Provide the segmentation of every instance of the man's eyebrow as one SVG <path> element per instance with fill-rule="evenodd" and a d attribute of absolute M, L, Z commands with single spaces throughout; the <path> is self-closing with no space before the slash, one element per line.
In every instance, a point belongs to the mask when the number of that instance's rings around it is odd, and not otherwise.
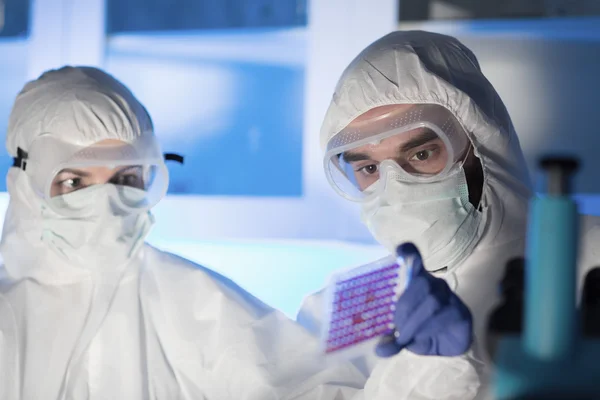
<path fill-rule="evenodd" d="M 367 160 L 371 160 L 370 156 L 364 153 L 357 153 L 349 151 L 347 152 L 342 153 L 341 158 L 346 162 L 354 162 Z"/>
<path fill-rule="evenodd" d="M 428 129 L 427 129 L 416 136 L 407 142 L 402 145 L 399 152 L 407 152 L 415 148 L 423 145 L 429 142 L 434 140 L 439 139 L 439 136 L 434 132 Z"/>
<path fill-rule="evenodd" d="M 67 168 L 60 171 L 59 174 L 66 173 L 68 173 L 82 177 L 86 177 L 90 176 L 90 173 L 85 171 L 76 169 Z"/>
<path fill-rule="evenodd" d="M 143 171 L 143 167 L 139 165 L 132 165 L 130 166 L 125 166 L 116 170 L 115 170 L 110 179 L 114 179 L 120 176 L 125 175 L 129 173 L 133 173 L 135 174 L 139 171 Z"/>

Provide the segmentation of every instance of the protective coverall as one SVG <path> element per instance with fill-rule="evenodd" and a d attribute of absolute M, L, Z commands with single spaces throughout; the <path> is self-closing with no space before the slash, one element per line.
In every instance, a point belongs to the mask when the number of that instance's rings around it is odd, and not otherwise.
<path fill-rule="evenodd" d="M 338 83 L 321 129 L 321 146 L 324 150 L 332 138 L 358 116 L 376 107 L 394 104 L 436 104 L 447 108 L 460 123 L 469 137 L 483 170 L 483 188 L 479 211 L 482 216 L 474 238 L 475 244 L 459 264 L 445 270 L 433 271 L 434 275 L 442 277 L 469 307 L 474 317 L 476 343 L 466 355 L 452 358 L 419 356 L 406 351 L 388 359 L 378 359 L 375 355 L 362 357 L 354 362 L 369 377 L 363 395 L 370 400 L 431 399 L 462 400 L 489 398 L 489 379 L 492 366 L 483 347 L 487 318 L 499 299 L 498 285 L 509 259 L 524 256 L 528 201 L 533 194 L 528 171 L 518 138 L 506 108 L 495 89 L 482 73 L 475 55 L 455 38 L 422 31 L 399 31 L 387 35 L 370 45 L 354 59 L 344 72 Z M 596 217 L 582 216 L 582 249 L 580 259 L 580 281 L 591 266 L 600 264 L 600 255 L 597 244 L 600 237 L 600 224 Z M 315 334 L 319 332 L 323 318 L 321 310 L 323 291 L 306 298 L 298 315 L 297 320 Z"/>

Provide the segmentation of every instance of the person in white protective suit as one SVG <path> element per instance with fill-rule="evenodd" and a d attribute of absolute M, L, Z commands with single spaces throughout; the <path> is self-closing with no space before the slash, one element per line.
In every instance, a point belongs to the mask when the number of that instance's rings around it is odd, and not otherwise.
<path fill-rule="evenodd" d="M 317 357 L 317 341 L 302 327 L 262 303 L 225 278 L 209 270 L 144 243 L 144 239 L 154 221 L 150 209 L 167 193 L 168 175 L 148 112 L 120 82 L 96 68 L 67 67 L 46 73 L 26 85 L 16 100 L 9 121 L 5 146 L 16 161 L 6 177 L 10 200 L 0 246 L 4 264 L 0 268 L 0 396 L 1 400 L 72 399 L 206 399 L 210 400 L 349 399 L 362 393 L 365 376 L 349 363 L 325 370 Z"/>
<path fill-rule="evenodd" d="M 342 74 L 322 124 L 321 135 L 325 173 L 333 189 L 347 200 L 360 202 L 362 219 L 376 240 L 393 252 L 400 243 L 413 242 L 422 253 L 424 267 L 436 276 L 443 278 L 468 306 L 473 315 L 475 341 L 469 352 L 457 357 L 427 357 L 406 351 L 382 361 L 373 355 L 360 358 L 355 363 L 369 378 L 365 387 L 365 397 L 371 400 L 392 399 L 450 399 L 465 400 L 488 397 L 491 363 L 483 348 L 487 318 L 498 301 L 498 284 L 510 259 L 524 256 L 527 209 L 528 202 L 533 194 L 525 161 L 510 117 L 500 97 L 481 71 L 475 55 L 455 38 L 422 31 L 398 31 L 385 36 L 369 46 L 354 59 Z M 318 332 L 323 318 L 321 314 L 322 291 L 306 298 L 297 319 L 312 332 Z M 589 218 L 583 223 L 584 243 L 600 235 L 599 225 Z M 582 274 L 599 259 L 598 254 L 582 254 Z"/>

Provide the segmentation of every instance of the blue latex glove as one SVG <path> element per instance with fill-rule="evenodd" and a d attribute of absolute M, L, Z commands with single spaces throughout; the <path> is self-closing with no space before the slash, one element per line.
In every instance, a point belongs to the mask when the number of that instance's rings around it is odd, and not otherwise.
<path fill-rule="evenodd" d="M 376 347 L 376 353 L 381 357 L 388 357 L 396 354 L 405 348 L 414 353 L 421 355 L 448 356 L 457 356 L 463 354 L 470 348 L 473 338 L 473 325 L 471 313 L 467 307 L 442 279 L 434 277 L 424 268 L 420 254 L 414 244 L 409 243 L 398 246 L 397 253 L 399 257 L 411 255 L 415 257 L 410 281 L 405 291 L 397 301 L 394 322 L 397 329 L 396 335 L 385 336 Z"/>

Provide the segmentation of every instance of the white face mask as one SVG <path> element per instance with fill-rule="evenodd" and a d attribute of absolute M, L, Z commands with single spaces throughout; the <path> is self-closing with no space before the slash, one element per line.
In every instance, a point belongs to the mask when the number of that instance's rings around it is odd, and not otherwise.
<path fill-rule="evenodd" d="M 115 264 L 120 265 L 132 257 L 140 247 L 153 224 L 154 220 L 150 212 L 136 213 L 125 213 L 119 208 L 116 200 L 117 192 L 114 185 L 96 185 L 63 195 L 66 203 L 90 210 L 83 216 L 78 218 L 64 217 L 44 206 L 42 213 L 42 220 L 43 228 L 42 239 L 54 250 L 62 256 L 75 263 L 82 265 Z M 139 189 L 124 187 L 119 190 L 131 191 L 131 197 L 134 197 Z"/>
<path fill-rule="evenodd" d="M 442 181 L 427 183 L 413 183 L 400 181 L 395 169 L 399 167 L 393 163 L 386 163 L 381 166 L 381 177 L 386 180 L 386 186 L 380 195 L 363 203 L 361 218 L 375 238 L 394 254 L 397 246 L 406 242 L 413 242 L 422 254 L 425 267 L 432 272 L 446 267 L 450 269 L 465 259 L 476 244 L 476 238 L 481 218 L 480 214 L 468 200 L 468 186 L 462 166 L 458 166 L 455 172 Z"/>

